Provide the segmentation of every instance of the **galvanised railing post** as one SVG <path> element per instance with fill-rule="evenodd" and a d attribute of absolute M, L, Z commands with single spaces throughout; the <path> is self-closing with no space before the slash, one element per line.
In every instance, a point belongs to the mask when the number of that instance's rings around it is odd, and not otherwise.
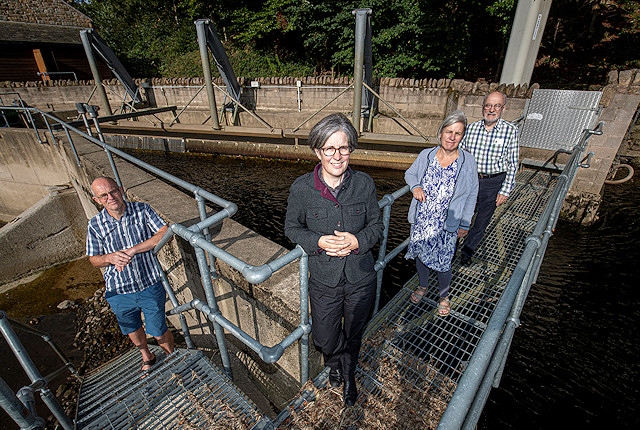
<path fill-rule="evenodd" d="M 41 112 L 41 114 L 42 118 L 45 123 L 51 137 L 54 145 L 58 146 L 58 143 L 53 132 L 50 124 L 47 117 Z"/>
<path fill-rule="evenodd" d="M 99 126 L 97 107 L 92 105 L 87 105 L 86 107 L 86 111 L 89 118 L 91 118 L 94 124 L 95 129 L 99 139 L 102 143 L 105 143 L 104 135 L 101 131 L 100 124 Z"/>
<path fill-rule="evenodd" d="M 76 103 L 76 108 L 79 114 L 82 119 L 88 135 L 92 137 L 92 132 L 91 127 L 87 119 L 86 104 L 84 103 Z"/>
<path fill-rule="evenodd" d="M 33 128 L 34 132 L 36 135 L 37 140 L 40 144 L 44 144 L 44 143 L 39 133 L 31 112 L 31 108 L 24 107 L 24 106 L 21 99 L 20 102 L 21 104 L 24 109 L 24 113 L 26 113 L 30 126 Z"/>
<path fill-rule="evenodd" d="M 201 277 L 208 306 L 214 314 L 220 314 L 220 313 L 215 296 L 207 263 L 206 255 L 203 249 L 195 245 L 194 247 Z M 233 379 L 233 372 L 231 366 L 223 330 L 219 323 L 215 321 L 212 321 L 214 328 L 214 333 L 216 337 L 223 367 L 225 372 L 232 381 Z"/>
<path fill-rule="evenodd" d="M 34 411 L 21 402 L 16 395 L 6 383 L 4 379 L 0 378 L 0 405 L 21 429 L 45 429 L 45 421 L 40 417 L 36 416 Z"/>
<path fill-rule="evenodd" d="M 201 221 L 205 221 L 207 219 L 206 206 L 204 198 L 196 191 L 194 193 L 198 206 Z M 209 276 L 213 279 L 217 279 L 218 275 L 215 268 L 215 257 L 209 253 L 207 253 L 209 264 Z M 209 227 L 205 227 L 202 229 L 202 233 L 209 242 L 211 238 Z"/>
<path fill-rule="evenodd" d="M 385 203 L 382 209 L 383 215 L 382 214 L 384 230 L 383 231 L 383 236 L 380 243 L 378 255 L 378 261 L 384 261 L 386 253 L 391 212 L 391 206 L 393 203 L 392 196 L 386 194 L 381 201 Z M 380 300 L 384 271 L 384 267 L 376 272 L 377 280 L 376 297 L 374 306 L 373 315 L 377 314 L 379 309 Z"/>
<path fill-rule="evenodd" d="M 409 191 L 409 186 L 407 185 L 391 194 L 386 195 L 378 202 L 378 206 L 383 210 L 383 222 L 384 228 L 379 250 L 378 258 L 374 267 L 377 273 L 377 284 L 376 297 L 374 306 L 373 315 L 378 314 L 383 279 L 384 269 L 389 261 L 397 256 L 400 251 L 406 247 L 407 241 L 404 241 L 400 246 L 395 248 L 388 256 L 386 252 L 388 241 L 388 236 L 390 223 L 391 209 L 394 202 Z"/>
<path fill-rule="evenodd" d="M 308 256 L 298 244 L 297 247 L 302 251 L 302 255 L 299 260 L 300 304 L 300 325 L 303 329 L 304 333 L 301 338 L 301 385 L 304 385 L 309 378 L 309 334 L 311 330 L 311 326 L 309 322 L 309 313 L 308 276 Z"/>
<path fill-rule="evenodd" d="M 70 146 L 78 167 L 81 167 L 81 162 L 70 133 L 68 128 L 67 127 L 63 127 L 64 130 L 66 134 L 67 139 L 70 145 Z"/>
<path fill-rule="evenodd" d="M 65 413 L 61 406 L 48 388 L 46 388 L 46 381 L 41 375 L 24 347 L 10 325 L 4 311 L 0 311 L 0 331 L 6 340 L 9 346 L 33 385 L 41 387 L 39 390 L 42 399 L 65 430 L 73 430 L 74 426 L 71 420 Z"/>

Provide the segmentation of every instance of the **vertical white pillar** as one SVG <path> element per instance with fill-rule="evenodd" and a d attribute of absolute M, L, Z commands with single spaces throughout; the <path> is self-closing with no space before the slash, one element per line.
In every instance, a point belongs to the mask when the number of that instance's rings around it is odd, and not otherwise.
<path fill-rule="evenodd" d="M 501 75 L 500 83 L 519 85 L 524 84 L 529 84 L 537 56 L 541 40 L 551 6 L 552 0 L 519 0 L 517 7 Z"/>

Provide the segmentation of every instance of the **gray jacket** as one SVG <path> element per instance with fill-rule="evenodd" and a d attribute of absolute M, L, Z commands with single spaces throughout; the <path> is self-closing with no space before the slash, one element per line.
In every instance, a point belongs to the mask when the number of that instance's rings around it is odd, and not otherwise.
<path fill-rule="evenodd" d="M 336 286 L 344 273 L 349 283 L 356 283 L 374 272 L 374 259 L 371 249 L 382 238 L 383 228 L 375 185 L 371 177 L 365 173 L 349 169 L 349 174 L 345 178 L 336 199 L 318 178 L 319 164 L 312 173 L 308 173 L 296 179 L 291 186 L 285 222 L 285 234 L 292 242 L 300 245 L 309 256 L 309 268 L 310 276 L 319 282 L 330 287 Z M 359 248 L 346 257 L 331 257 L 318 247 L 318 239 L 324 235 L 333 234 L 334 230 L 351 232 L 358 240 Z"/>
<path fill-rule="evenodd" d="M 454 192 L 450 202 L 444 228 L 448 232 L 457 232 L 459 228 L 469 230 L 471 222 L 475 209 L 478 191 L 478 175 L 476 162 L 472 154 L 462 149 L 458 149 L 459 153 L 458 164 L 458 172 Z M 438 147 L 424 149 L 405 173 L 405 181 L 410 187 L 411 191 L 421 185 L 421 181 L 428 166 L 435 157 Z M 415 221 L 419 201 L 413 198 L 408 213 L 408 220 L 412 225 Z"/>

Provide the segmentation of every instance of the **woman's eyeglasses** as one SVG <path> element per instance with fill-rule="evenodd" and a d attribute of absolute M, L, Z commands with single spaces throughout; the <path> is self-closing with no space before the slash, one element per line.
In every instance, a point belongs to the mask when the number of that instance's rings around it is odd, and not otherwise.
<path fill-rule="evenodd" d="M 342 146 L 338 148 L 333 147 L 329 146 L 331 147 L 322 148 L 321 150 L 325 156 L 334 156 L 337 150 L 341 155 L 348 155 L 352 152 L 349 146 Z"/>

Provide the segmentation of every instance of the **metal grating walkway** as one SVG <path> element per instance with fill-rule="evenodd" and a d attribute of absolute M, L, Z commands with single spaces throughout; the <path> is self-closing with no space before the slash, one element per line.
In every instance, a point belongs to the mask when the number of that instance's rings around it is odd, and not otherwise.
<path fill-rule="evenodd" d="M 199 350 L 177 349 L 168 358 L 158 346 L 149 347 L 161 361 L 155 365 L 150 373 L 143 378 L 140 372 L 140 352 L 134 349 L 97 369 L 83 381 L 79 395 L 77 421 L 77 429 L 113 429 L 136 428 L 152 429 L 185 428 L 230 428 L 273 429 L 271 422 L 257 408 L 233 383 L 226 375 L 209 361 Z"/>
<path fill-rule="evenodd" d="M 477 250 L 470 267 L 460 267 L 458 257 L 454 261 L 450 298 L 452 307 L 450 315 L 442 318 L 437 315 L 437 279 L 435 275 L 430 278 L 429 291 L 420 303 L 414 306 L 409 300 L 409 296 L 419 283 L 416 274 L 375 317 L 366 330 L 357 375 L 360 388 L 358 403 L 361 407 L 349 428 L 401 428 L 407 423 L 393 423 L 387 411 L 380 411 L 380 417 L 373 419 L 367 416 L 377 404 L 396 411 L 392 416 L 401 416 L 404 411 L 422 411 L 430 427 L 434 428 L 452 396 L 471 356 L 474 351 L 524 249 L 526 238 L 531 234 L 553 191 L 557 176 L 547 172 L 524 170 L 517 175 L 517 186 L 507 203 L 497 209 L 483 241 Z M 277 419 L 276 423 L 289 423 L 313 395 L 306 392 L 303 399 L 296 399 Z M 316 387 L 324 387 L 329 374 L 322 375 L 315 381 Z M 371 424 L 375 421 L 384 423 L 382 427 Z"/>

